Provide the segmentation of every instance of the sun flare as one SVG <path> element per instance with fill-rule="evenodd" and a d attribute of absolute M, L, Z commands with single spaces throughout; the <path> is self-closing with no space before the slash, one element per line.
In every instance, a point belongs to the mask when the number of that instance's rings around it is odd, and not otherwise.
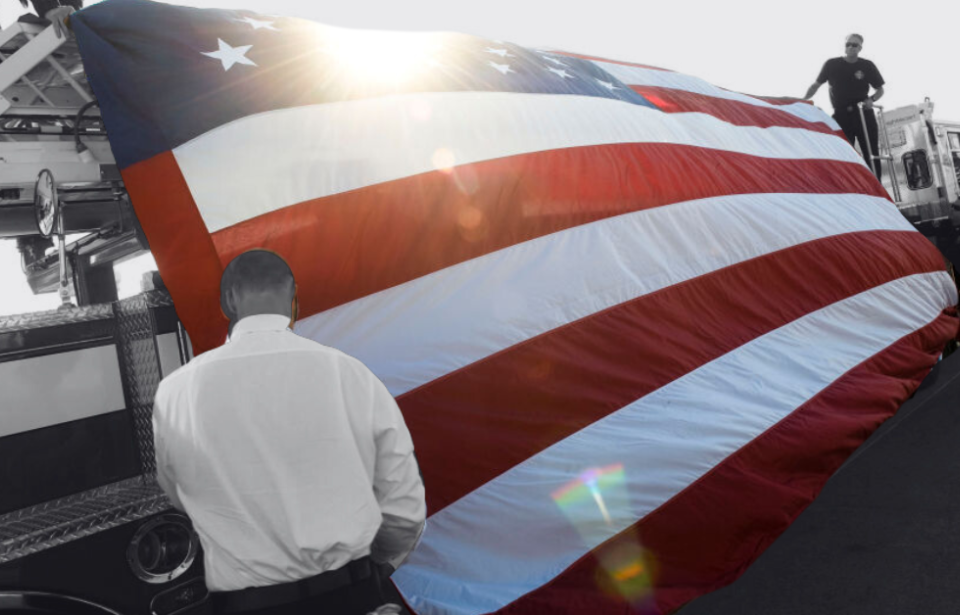
<path fill-rule="evenodd" d="M 344 28 L 331 28 L 324 33 L 325 47 L 339 65 L 349 71 L 353 78 L 367 82 L 398 84 L 409 82 L 437 65 L 444 35 L 437 33 L 374 31 L 355 30 Z"/>

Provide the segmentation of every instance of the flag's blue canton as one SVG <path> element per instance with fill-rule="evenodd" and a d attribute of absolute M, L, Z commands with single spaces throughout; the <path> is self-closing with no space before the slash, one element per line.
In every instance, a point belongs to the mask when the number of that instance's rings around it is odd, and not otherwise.
<path fill-rule="evenodd" d="M 107 0 L 78 12 L 72 20 L 88 76 L 106 117 L 112 118 L 107 127 L 114 153 L 121 168 L 171 149 L 225 123 L 256 113 L 285 108 L 409 92 L 491 91 L 601 97 L 656 108 L 644 98 L 589 61 L 465 35 L 432 35 L 442 42 L 434 54 L 417 68 L 417 78 L 395 83 L 358 76 L 352 64 L 336 54 L 331 35 L 342 36 L 344 31 L 305 20 L 259 15 L 253 12 L 188 8 L 140 0 Z M 417 35 L 412 34 L 391 34 L 391 38 Z M 360 36 L 375 36 L 361 31 Z"/>
<path fill-rule="evenodd" d="M 461 35 L 455 40 L 451 40 L 449 50 L 444 55 L 449 64 L 437 68 L 437 74 L 429 83 L 434 87 L 418 88 L 428 91 L 463 90 L 582 95 L 615 99 L 656 108 L 640 95 L 592 62 L 578 58 L 530 50 L 516 45 Z"/>

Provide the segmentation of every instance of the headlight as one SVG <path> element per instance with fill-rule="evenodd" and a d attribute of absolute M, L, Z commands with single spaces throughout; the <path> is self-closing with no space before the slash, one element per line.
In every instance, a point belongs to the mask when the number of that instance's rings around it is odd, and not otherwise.
<path fill-rule="evenodd" d="M 127 560 L 134 574 L 143 581 L 150 583 L 164 583 L 174 580 L 188 570 L 195 559 L 199 546 L 199 540 L 187 517 L 179 514 L 165 514 L 151 519 L 138 528 L 127 548 Z"/>

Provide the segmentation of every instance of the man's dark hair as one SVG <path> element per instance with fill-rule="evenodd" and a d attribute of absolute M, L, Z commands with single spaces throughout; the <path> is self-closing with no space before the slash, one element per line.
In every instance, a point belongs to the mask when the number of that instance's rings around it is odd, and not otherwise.
<path fill-rule="evenodd" d="M 221 293 L 221 304 L 227 313 L 226 298 L 228 289 L 232 288 L 243 294 L 278 294 L 289 293 L 292 298 L 295 287 L 295 280 L 291 269 L 281 256 L 271 251 L 262 249 L 254 249 L 243 253 L 233 259 L 227 266 L 222 274 L 220 287 Z M 232 320 L 235 315 L 228 313 L 226 315 Z"/>

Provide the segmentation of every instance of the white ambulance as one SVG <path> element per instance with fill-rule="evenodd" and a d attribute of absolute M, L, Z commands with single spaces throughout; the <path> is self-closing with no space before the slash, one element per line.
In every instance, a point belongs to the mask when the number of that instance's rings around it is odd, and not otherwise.
<path fill-rule="evenodd" d="M 940 246 L 956 241 L 960 224 L 960 123 L 933 119 L 934 103 L 927 99 L 922 103 L 881 112 L 881 156 L 884 161 L 883 184 L 903 215 Z"/>

